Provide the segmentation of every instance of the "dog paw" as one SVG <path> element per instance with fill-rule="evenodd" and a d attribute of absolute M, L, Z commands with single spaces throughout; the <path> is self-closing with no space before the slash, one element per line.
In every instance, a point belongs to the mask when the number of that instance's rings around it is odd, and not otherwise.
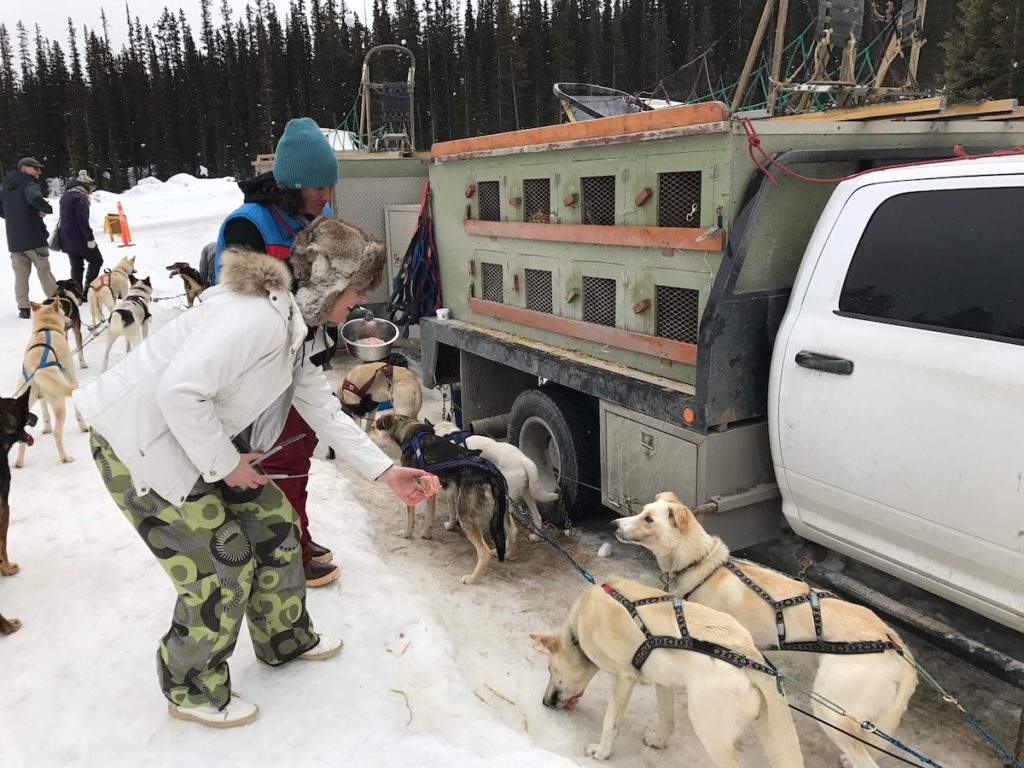
<path fill-rule="evenodd" d="M 52 427 L 48 425 L 44 425 L 43 433 L 46 434 L 51 434 L 52 432 Z"/>
<path fill-rule="evenodd" d="M 62 463 L 71 463 L 75 460 L 73 456 L 67 456 L 62 459 Z"/>
<path fill-rule="evenodd" d="M 0 564 L 0 575 L 5 576 L 11 576 L 17 574 L 20 570 L 20 566 L 14 563 L 8 562 Z"/>
<path fill-rule="evenodd" d="M 664 749 L 667 743 L 667 738 L 657 730 L 651 730 L 644 734 L 643 743 L 650 748 L 659 749 Z"/>
<path fill-rule="evenodd" d="M 84 369 L 89 367 L 85 361 L 81 361 L 80 364 L 80 368 Z"/>
<path fill-rule="evenodd" d="M 468 585 L 473 584 L 477 581 L 473 576 L 473 574 L 467 574 L 461 577 L 461 583 Z"/>
<path fill-rule="evenodd" d="M 16 461 L 13 465 L 14 468 L 18 469 L 23 468 L 25 462 L 21 461 Z"/>
<path fill-rule="evenodd" d="M 585 750 L 585 755 L 594 759 L 602 761 L 607 759 L 610 753 L 610 750 L 603 749 L 601 745 L 597 743 L 592 743 L 587 746 Z"/>
<path fill-rule="evenodd" d="M 412 538 L 412 531 L 408 529 L 402 531 L 399 535 L 401 537 L 407 539 Z"/>
<path fill-rule="evenodd" d="M 454 530 L 457 526 L 457 524 L 453 522 L 444 522 L 443 527 L 446 531 L 450 531 Z"/>
<path fill-rule="evenodd" d="M 532 542 L 537 542 L 542 540 L 540 536 L 538 534 L 534 533 L 529 533 L 528 536 L 528 540 Z"/>
<path fill-rule="evenodd" d="M 0 634 L 7 635 L 18 631 L 22 625 L 21 621 L 17 619 L 13 619 L 7 620 L 0 616 Z"/>

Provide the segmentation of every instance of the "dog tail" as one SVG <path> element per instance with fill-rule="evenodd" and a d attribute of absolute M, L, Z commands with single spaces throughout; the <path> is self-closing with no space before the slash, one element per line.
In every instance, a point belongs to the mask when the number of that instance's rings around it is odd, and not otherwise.
<path fill-rule="evenodd" d="M 92 320 L 94 325 L 98 323 L 102 320 L 102 315 L 98 300 L 98 291 L 90 285 L 87 294 L 87 300 L 91 315 Z"/>
<path fill-rule="evenodd" d="M 495 500 L 494 509 L 490 523 L 490 529 L 499 561 L 504 561 L 507 543 L 504 521 L 507 514 L 507 486 L 503 475 L 496 468 L 489 472 L 491 490 Z"/>
<path fill-rule="evenodd" d="M 804 764 L 803 757 L 786 697 L 778 689 L 775 678 L 765 673 L 748 668 L 748 677 L 759 692 L 763 701 L 763 710 L 755 722 L 755 727 L 767 753 L 772 768 L 803 768 Z"/>
<path fill-rule="evenodd" d="M 533 461 L 525 457 L 524 465 L 528 481 L 528 487 L 529 493 L 536 501 L 547 502 L 551 502 L 556 501 L 559 497 L 557 493 L 545 491 L 540 487 L 536 465 Z"/>

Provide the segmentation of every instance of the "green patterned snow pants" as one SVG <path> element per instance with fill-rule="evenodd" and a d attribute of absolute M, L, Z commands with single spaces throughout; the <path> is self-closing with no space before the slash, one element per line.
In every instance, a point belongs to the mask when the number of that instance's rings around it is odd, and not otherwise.
<path fill-rule="evenodd" d="M 174 705 L 224 707 L 230 699 L 230 676 L 227 661 L 235 647 L 244 613 L 257 658 L 269 665 L 279 665 L 314 647 L 318 641 L 305 605 L 305 583 L 296 513 L 276 485 L 269 482 L 255 499 L 247 503 L 227 503 L 218 491 L 188 500 L 178 509 L 153 492 L 139 497 L 132 484 L 129 473 L 103 437 L 93 431 L 91 440 L 92 456 L 113 499 L 159 561 L 176 588 L 177 598 L 169 631 L 162 637 L 157 654 L 158 672 L 163 693 Z"/>

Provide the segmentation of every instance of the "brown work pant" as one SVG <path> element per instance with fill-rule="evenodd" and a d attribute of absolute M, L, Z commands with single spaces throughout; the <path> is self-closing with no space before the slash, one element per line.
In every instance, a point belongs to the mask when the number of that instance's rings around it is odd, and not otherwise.
<path fill-rule="evenodd" d="M 37 277 L 44 293 L 40 301 L 52 297 L 56 289 L 56 283 L 50 268 L 48 247 L 42 247 L 34 249 L 11 253 L 12 266 L 15 278 L 15 298 L 19 309 L 26 309 L 30 308 L 29 291 L 29 278 L 33 265 L 36 269 Z"/>

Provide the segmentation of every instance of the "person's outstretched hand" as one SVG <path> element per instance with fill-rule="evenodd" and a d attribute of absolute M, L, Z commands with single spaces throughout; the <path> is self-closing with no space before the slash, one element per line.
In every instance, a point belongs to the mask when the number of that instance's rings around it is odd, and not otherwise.
<path fill-rule="evenodd" d="M 436 489 L 440 486 L 436 481 L 436 477 L 421 469 L 403 467 L 396 464 L 392 466 L 381 475 L 379 479 L 383 480 L 406 506 L 413 506 L 435 495 Z"/>
<path fill-rule="evenodd" d="M 224 481 L 227 485 L 239 488 L 254 489 L 264 485 L 268 482 L 267 477 L 259 472 L 250 465 L 252 461 L 260 456 L 260 452 L 240 454 L 240 459 L 237 467 L 224 477 Z"/>

